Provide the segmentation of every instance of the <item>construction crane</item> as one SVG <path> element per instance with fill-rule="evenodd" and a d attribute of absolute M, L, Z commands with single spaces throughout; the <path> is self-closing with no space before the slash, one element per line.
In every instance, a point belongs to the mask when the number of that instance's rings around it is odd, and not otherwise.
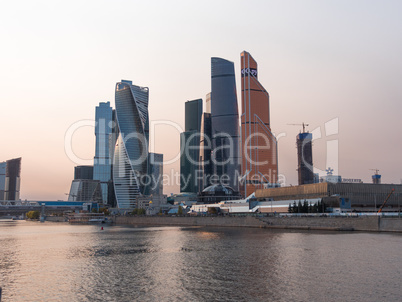
<path fill-rule="evenodd" d="M 298 126 L 302 126 L 303 128 L 303 133 L 305 133 L 305 129 L 308 125 L 309 127 L 309 124 L 307 124 L 303 122 L 304 123 L 298 124 L 287 124 L 289 125 Z"/>
<path fill-rule="evenodd" d="M 390 193 L 389 193 L 387 197 L 381 206 L 378 211 L 378 213 L 381 213 L 383 208 L 388 200 L 394 192 L 394 189 L 392 189 Z"/>

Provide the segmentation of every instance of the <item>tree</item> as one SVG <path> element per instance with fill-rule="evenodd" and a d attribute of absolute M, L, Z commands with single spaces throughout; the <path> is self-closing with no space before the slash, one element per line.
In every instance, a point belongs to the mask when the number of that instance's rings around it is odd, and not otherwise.
<path fill-rule="evenodd" d="M 293 206 L 292 212 L 295 213 L 297 213 L 298 207 L 297 209 L 296 201 L 294 201 Z"/>
<path fill-rule="evenodd" d="M 40 212 L 38 211 L 28 211 L 30 212 L 26 213 L 26 217 L 29 219 L 39 219 L 40 216 Z"/>

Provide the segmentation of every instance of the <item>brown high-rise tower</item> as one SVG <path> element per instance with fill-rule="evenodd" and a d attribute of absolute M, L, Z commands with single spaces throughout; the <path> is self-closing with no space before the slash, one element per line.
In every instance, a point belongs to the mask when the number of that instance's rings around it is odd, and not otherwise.
<path fill-rule="evenodd" d="M 242 178 L 241 193 L 246 197 L 257 190 L 271 184 L 276 184 L 278 176 L 277 141 L 271 131 L 270 124 L 269 94 L 262 85 L 258 82 L 258 74 L 257 63 L 248 52 L 244 51 L 241 54 L 241 90 L 242 104 L 241 127 L 241 136 L 242 142 L 241 146 L 242 158 Z"/>

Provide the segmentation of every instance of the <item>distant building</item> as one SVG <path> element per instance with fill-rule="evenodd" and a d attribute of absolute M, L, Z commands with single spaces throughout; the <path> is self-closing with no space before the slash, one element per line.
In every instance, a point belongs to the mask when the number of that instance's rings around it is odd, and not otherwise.
<path fill-rule="evenodd" d="M 5 196 L 5 192 L 6 178 L 6 162 L 0 162 L 0 200 L 4 200 Z"/>
<path fill-rule="evenodd" d="M 78 166 L 74 167 L 74 180 L 81 179 L 93 179 L 93 166 Z"/>
<path fill-rule="evenodd" d="M 261 189 L 269 183 L 277 183 L 278 179 L 278 167 L 277 144 L 276 138 L 271 131 L 270 116 L 270 104 L 269 93 L 258 80 L 258 70 L 257 63 L 248 52 L 244 51 L 241 54 L 241 83 L 242 113 L 241 117 L 242 159 L 242 171 L 243 183 L 241 187 L 241 191 L 242 195 L 247 197 L 257 189 Z"/>
<path fill-rule="evenodd" d="M 150 167 L 149 168 L 149 172 L 148 172 L 151 179 L 151 184 L 149 188 L 149 194 L 155 196 L 163 195 L 163 154 L 153 153 L 149 153 L 149 163 Z"/>
<path fill-rule="evenodd" d="M 73 180 L 71 186 L 68 201 L 79 201 L 102 202 L 102 198 L 100 182 L 99 180 L 85 179 L 76 179 L 78 180 Z"/>
<path fill-rule="evenodd" d="M 381 174 L 380 176 L 377 172 L 376 174 L 372 175 L 372 183 L 375 184 L 381 184 Z"/>
<path fill-rule="evenodd" d="M 211 93 L 208 93 L 206 96 L 206 105 L 205 112 L 207 113 L 211 113 Z"/>
<path fill-rule="evenodd" d="M 234 63 L 221 58 L 211 57 L 211 117 L 212 139 L 212 158 L 214 162 L 213 167 L 215 176 L 219 178 L 218 182 L 228 186 L 237 191 L 239 186 L 238 180 L 240 169 L 239 142 L 239 126 L 238 105 L 236 91 L 235 73 L 234 68 Z"/>
<path fill-rule="evenodd" d="M 180 148 L 181 152 L 180 161 L 180 192 L 191 192 L 196 193 L 199 191 L 198 184 L 199 153 L 202 110 L 202 99 L 196 99 L 198 100 L 187 101 L 185 104 L 185 132 L 180 134 Z"/>
<path fill-rule="evenodd" d="M 95 108 L 95 130 L 96 142 L 93 172 L 93 177 L 92 179 L 100 181 L 102 193 L 102 199 L 103 203 L 108 203 L 111 180 L 112 180 L 112 168 L 113 152 L 116 139 L 115 130 L 114 113 L 112 107 L 110 106 L 110 102 L 102 102 Z"/>
<path fill-rule="evenodd" d="M 16 158 L 14 159 L 8 160 L 5 162 L 0 163 L 0 200 L 20 200 L 20 184 L 21 162 L 21 158 Z"/>
<path fill-rule="evenodd" d="M 148 108 L 149 88 L 133 85 L 131 81 L 122 80 L 116 84 L 115 96 L 116 116 L 117 124 L 119 131 L 114 153 L 113 178 L 117 208 L 126 209 L 135 207 L 136 201 L 136 197 L 145 194 L 147 189 L 147 184 L 144 180 L 148 174 L 148 159 L 149 123 Z"/>
<path fill-rule="evenodd" d="M 212 151 L 212 138 L 211 117 L 211 113 L 203 113 L 201 123 L 200 143 L 199 160 L 199 170 L 198 180 L 199 182 L 198 187 L 200 191 L 211 185 L 211 177 L 213 173 L 213 164 L 211 159 Z"/>
<path fill-rule="evenodd" d="M 208 187 L 203 190 L 198 196 L 198 202 L 207 204 L 216 203 L 223 201 L 237 200 L 241 198 L 240 194 L 232 188 L 228 186 L 225 186 L 221 184 L 216 184 Z"/>
<path fill-rule="evenodd" d="M 386 184 L 374 184 L 360 183 L 322 182 L 324 183 L 302 185 L 300 186 L 285 187 L 266 189 L 260 189 L 256 191 L 255 196 L 258 201 L 266 201 L 271 200 L 275 201 L 288 200 L 305 200 L 328 197 L 337 197 L 346 199 L 351 202 L 351 209 L 357 211 L 377 211 L 393 189 L 394 191 L 387 202 L 383 211 L 399 211 L 399 207 L 402 203 L 402 185 Z"/>
<path fill-rule="evenodd" d="M 312 133 L 299 133 L 297 136 L 296 146 L 297 144 L 298 168 L 298 181 L 299 185 L 307 184 L 311 184 L 315 182 L 314 179 L 313 163 L 312 148 Z"/>

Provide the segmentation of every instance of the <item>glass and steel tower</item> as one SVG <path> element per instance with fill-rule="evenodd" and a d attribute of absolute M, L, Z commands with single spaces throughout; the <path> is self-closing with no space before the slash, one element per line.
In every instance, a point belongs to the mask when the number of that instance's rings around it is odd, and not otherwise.
<path fill-rule="evenodd" d="M 312 134 L 307 132 L 303 132 L 298 134 L 296 143 L 297 147 L 298 161 L 298 184 L 301 185 L 306 184 L 310 184 L 314 183 L 313 159 L 312 154 Z"/>
<path fill-rule="evenodd" d="M 132 81 L 122 81 L 117 83 L 115 92 L 116 120 L 119 131 L 117 141 L 115 147 L 113 169 L 113 178 L 116 200 L 118 208 L 131 208 L 135 207 L 137 196 L 145 194 L 147 189 L 143 178 L 147 176 L 148 168 L 148 151 L 149 129 L 148 104 L 149 92 L 148 88 L 132 85 Z"/>
<path fill-rule="evenodd" d="M 112 141 L 113 119 L 113 110 L 109 102 L 102 102 L 96 107 L 95 116 L 96 125 L 95 123 L 96 148 L 95 153 L 93 172 L 93 180 L 99 180 L 101 184 L 102 198 L 103 203 L 107 203 L 108 199 L 108 185 L 112 177 L 112 158 L 111 145 L 114 146 L 114 142 Z"/>
<path fill-rule="evenodd" d="M 180 180 L 180 192 L 187 192 L 198 193 L 199 189 L 197 180 L 199 172 L 199 157 L 200 135 L 202 111 L 202 99 L 196 99 L 198 100 L 187 101 L 185 104 L 185 132 L 180 134 L 180 148 L 182 152 L 180 158 L 180 171 L 181 175 Z"/>
<path fill-rule="evenodd" d="M 242 151 L 242 175 L 244 183 L 241 187 L 241 193 L 247 197 L 258 189 L 268 185 L 277 183 L 277 170 L 278 166 L 277 151 L 277 141 L 271 130 L 270 120 L 269 97 L 268 93 L 258 80 L 258 74 L 257 63 L 249 53 L 245 51 L 241 53 L 241 69 L 242 109 L 241 121 Z"/>
<path fill-rule="evenodd" d="M 223 184 L 228 185 L 238 192 L 238 178 L 240 165 L 239 152 L 239 131 L 238 108 L 235 79 L 234 63 L 221 58 L 211 57 L 211 115 L 212 137 L 214 168 L 214 172 L 221 180 L 225 180 Z"/>
<path fill-rule="evenodd" d="M 8 160 L 5 162 L 0 163 L 0 200 L 19 200 L 20 196 L 20 182 L 21 166 L 21 162 L 22 158 L 16 158 L 14 159 Z"/>

